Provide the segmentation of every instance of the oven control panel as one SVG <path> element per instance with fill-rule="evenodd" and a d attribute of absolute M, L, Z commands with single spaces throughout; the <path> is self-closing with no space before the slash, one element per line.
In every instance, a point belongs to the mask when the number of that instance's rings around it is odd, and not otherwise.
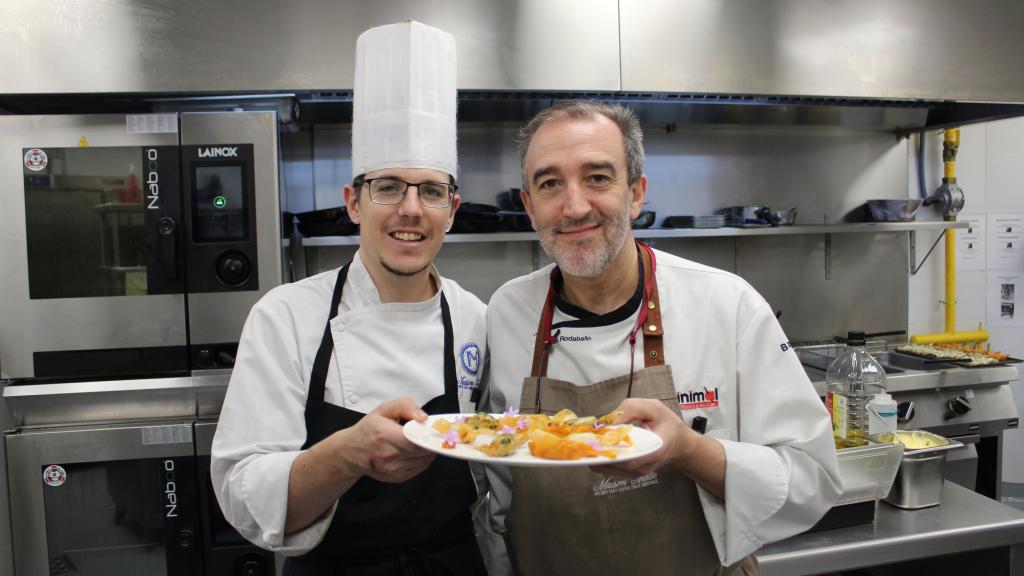
<path fill-rule="evenodd" d="M 258 290 L 258 269 L 253 154 L 253 144 L 182 145 L 182 174 L 185 203 L 184 214 L 188 224 L 185 241 L 188 290 L 190 293 Z"/>

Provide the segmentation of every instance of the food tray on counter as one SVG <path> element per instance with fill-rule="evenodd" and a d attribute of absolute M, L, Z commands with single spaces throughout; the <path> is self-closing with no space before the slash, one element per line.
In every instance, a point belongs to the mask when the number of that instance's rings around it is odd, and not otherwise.
<path fill-rule="evenodd" d="M 917 354 L 899 350 L 894 348 L 888 352 L 894 355 L 900 355 L 910 357 L 917 361 L 921 361 L 925 363 L 950 363 L 956 361 L 949 358 L 940 358 L 923 354 Z"/>
<path fill-rule="evenodd" d="M 937 356 L 926 350 L 905 350 L 903 345 L 892 352 L 920 359 L 927 363 L 948 363 L 959 367 L 972 368 L 977 368 L 1001 366 L 1011 364 L 1022 363 L 1020 359 L 1009 357 L 1002 359 L 995 358 L 995 361 L 975 365 L 969 356 L 980 357 L 994 357 L 994 353 L 990 354 L 986 351 L 955 348 L 938 347 L 931 345 L 905 345 L 920 348 L 940 348 L 942 352 L 949 354 L 959 354 L 966 357 L 961 358 L 946 356 Z M 1000 352 L 999 355 L 1006 356 Z"/>
<path fill-rule="evenodd" d="M 967 368 L 987 368 L 1015 364 L 1024 363 L 1024 360 L 1010 357 L 1004 360 L 986 364 L 972 365 L 969 360 L 947 360 L 948 363 L 958 365 L 956 366 Z"/>
<path fill-rule="evenodd" d="M 916 353 L 907 351 L 903 351 L 898 347 L 896 347 L 891 349 L 890 353 L 906 356 L 928 362 L 953 362 L 953 358 L 944 358 L 928 354 Z"/>

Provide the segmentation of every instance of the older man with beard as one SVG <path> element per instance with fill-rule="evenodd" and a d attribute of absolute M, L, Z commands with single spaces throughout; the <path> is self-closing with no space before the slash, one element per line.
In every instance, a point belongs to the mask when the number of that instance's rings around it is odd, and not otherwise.
<path fill-rule="evenodd" d="M 496 413 L 515 406 L 524 413 L 553 413 L 566 407 L 581 415 L 596 415 L 621 407 L 624 421 L 635 421 L 659 434 L 664 444 L 658 452 L 639 460 L 596 468 L 531 468 L 490 466 L 492 528 L 504 534 L 514 572 L 531 575 L 564 572 L 619 574 L 757 574 L 753 553 L 763 544 L 801 532 L 814 524 L 837 498 L 841 488 L 829 417 L 767 303 L 740 277 L 652 249 L 634 240 L 629 223 L 639 212 L 647 194 L 641 129 L 635 114 L 622 106 L 576 101 L 542 111 L 519 133 L 523 178 L 522 197 L 541 244 L 555 264 L 506 283 L 492 296 L 488 311 L 489 369 L 484 381 L 484 409 Z M 695 423 L 707 426 L 706 435 L 694 430 Z"/>

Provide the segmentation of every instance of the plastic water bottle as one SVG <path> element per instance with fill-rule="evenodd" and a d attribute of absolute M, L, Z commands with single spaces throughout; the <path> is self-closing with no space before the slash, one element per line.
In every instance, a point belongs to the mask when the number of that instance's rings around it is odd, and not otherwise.
<path fill-rule="evenodd" d="M 826 404 L 831 416 L 835 440 L 838 447 L 862 446 L 868 444 L 869 428 L 869 413 L 867 409 L 868 404 L 876 394 L 885 392 L 886 378 L 883 366 L 865 350 L 865 332 L 850 331 L 847 338 L 847 346 L 829 366 L 827 372 L 827 387 Z"/>
<path fill-rule="evenodd" d="M 884 392 L 875 394 L 869 404 L 876 414 L 870 414 L 869 435 L 873 437 L 879 435 L 887 433 L 893 433 L 897 428 L 897 403 L 890 394 Z"/>

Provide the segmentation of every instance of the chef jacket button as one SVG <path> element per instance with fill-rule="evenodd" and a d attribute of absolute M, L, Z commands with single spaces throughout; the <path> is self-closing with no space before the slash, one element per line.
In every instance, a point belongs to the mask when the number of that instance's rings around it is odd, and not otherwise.
<path fill-rule="evenodd" d="M 652 332 L 656 331 L 657 330 L 657 326 L 653 324 L 652 324 L 648 326 L 648 330 Z"/>
<path fill-rule="evenodd" d="M 360 397 L 356 394 L 354 393 L 349 395 L 349 398 L 348 398 L 351 403 L 358 403 Z"/>
<path fill-rule="evenodd" d="M 648 304 L 648 308 L 653 310 L 655 308 L 655 304 L 653 301 L 649 301 Z"/>

